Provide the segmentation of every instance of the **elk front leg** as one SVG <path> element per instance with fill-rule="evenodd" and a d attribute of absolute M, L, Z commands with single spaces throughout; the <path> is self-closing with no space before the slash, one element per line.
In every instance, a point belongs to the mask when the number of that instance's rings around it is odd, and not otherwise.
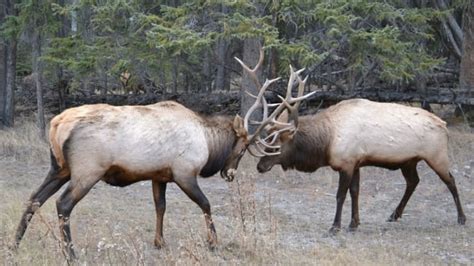
<path fill-rule="evenodd" d="M 199 187 L 197 181 L 196 177 L 192 177 L 190 178 L 175 178 L 175 181 L 180 188 L 185 192 L 187 196 L 197 204 L 203 211 L 207 228 L 208 238 L 208 243 L 210 248 L 213 249 L 217 246 L 217 236 L 215 228 L 212 220 L 210 203 Z"/>
<path fill-rule="evenodd" d="M 359 196 L 360 178 L 360 174 L 359 169 L 356 169 L 352 178 L 349 189 L 351 197 L 352 209 L 351 221 L 349 227 L 349 231 L 355 231 L 360 223 L 359 214 L 359 206 L 358 202 Z"/>
<path fill-rule="evenodd" d="M 346 195 L 349 188 L 349 186 L 351 182 L 351 176 L 346 173 L 347 172 L 341 171 L 339 173 L 339 183 L 336 197 L 337 199 L 337 207 L 333 225 L 330 230 L 330 232 L 334 234 L 341 230 L 341 218 L 342 210 Z"/>
<path fill-rule="evenodd" d="M 163 236 L 163 220 L 166 209 L 166 200 L 165 195 L 167 184 L 165 183 L 161 183 L 157 181 L 153 180 L 152 182 L 155 207 L 156 211 L 156 234 L 154 244 L 159 249 L 163 247 L 165 243 Z"/>

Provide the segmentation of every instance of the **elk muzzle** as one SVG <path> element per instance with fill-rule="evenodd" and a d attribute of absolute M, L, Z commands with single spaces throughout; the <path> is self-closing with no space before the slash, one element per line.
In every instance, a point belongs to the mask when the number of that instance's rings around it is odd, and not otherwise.
<path fill-rule="evenodd" d="M 264 173 L 270 171 L 275 163 L 271 160 L 271 156 L 265 156 L 267 157 L 262 157 L 259 161 L 257 165 L 257 169 L 259 173 Z"/>
<path fill-rule="evenodd" d="M 233 168 L 228 168 L 230 169 L 223 169 L 220 173 L 221 177 L 226 181 L 229 182 L 233 181 L 237 172 L 237 170 Z"/>

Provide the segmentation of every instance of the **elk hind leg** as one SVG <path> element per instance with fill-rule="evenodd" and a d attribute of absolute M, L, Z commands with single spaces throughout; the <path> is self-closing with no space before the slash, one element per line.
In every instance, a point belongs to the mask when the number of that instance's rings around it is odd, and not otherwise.
<path fill-rule="evenodd" d="M 102 175 L 94 176 L 98 178 L 82 178 L 84 179 L 76 178 L 75 181 L 73 175 L 73 180 L 76 182 L 71 181 L 68 186 L 58 200 L 57 199 L 56 205 L 58 214 L 59 224 L 62 239 L 65 246 L 64 246 L 67 256 L 68 261 L 73 260 L 77 257 L 76 256 L 72 246 L 72 240 L 70 228 L 70 215 L 72 211 L 75 206 L 90 190 L 100 179 Z"/>
<path fill-rule="evenodd" d="M 36 191 L 32 193 L 28 202 L 26 210 L 23 213 L 20 221 L 16 231 L 15 238 L 14 249 L 18 248 L 19 244 L 25 233 L 29 223 L 31 220 L 34 214 L 46 201 L 48 199 L 62 187 L 70 178 L 69 176 L 60 176 L 58 168 L 54 161 L 52 161 L 52 165 L 50 170 L 47 176 L 43 182 L 40 186 Z M 55 160 L 53 156 L 52 160 Z"/>
<path fill-rule="evenodd" d="M 354 174 L 350 183 L 349 191 L 351 196 L 352 209 L 351 210 L 352 214 L 351 217 L 351 221 L 349 225 L 349 231 L 355 231 L 359 225 L 360 224 L 359 211 L 359 197 L 360 177 L 360 173 L 359 169 L 354 170 Z"/>
<path fill-rule="evenodd" d="M 217 236 L 215 228 L 212 220 L 211 213 L 211 207 L 209 201 L 203 193 L 198 185 L 196 177 L 190 177 L 192 178 L 181 179 L 175 178 L 175 181 L 180 188 L 184 191 L 187 196 L 197 204 L 203 211 L 207 228 L 208 236 L 208 242 L 210 249 L 215 249 L 217 244 Z"/>
<path fill-rule="evenodd" d="M 417 186 L 419 182 L 419 178 L 416 167 L 418 162 L 409 162 L 401 167 L 401 171 L 406 181 L 406 188 L 403 196 L 399 204 L 394 211 L 390 216 L 387 221 L 390 222 L 394 222 L 401 218 L 405 207 L 410 198 Z"/>
<path fill-rule="evenodd" d="M 166 210 L 166 199 L 165 195 L 167 184 L 165 183 L 161 183 L 157 181 L 153 180 L 152 182 L 154 199 L 156 212 L 156 234 L 154 244 L 159 249 L 163 247 L 165 243 L 163 236 L 163 222 L 164 214 Z"/>
<path fill-rule="evenodd" d="M 457 209 L 458 215 L 458 224 L 465 225 L 466 217 L 464 213 L 462 208 L 460 199 L 455 182 L 455 179 L 449 171 L 449 161 L 448 157 L 441 154 L 441 158 L 437 158 L 437 160 L 425 160 L 428 164 L 436 173 L 449 189 L 452 195 Z"/>

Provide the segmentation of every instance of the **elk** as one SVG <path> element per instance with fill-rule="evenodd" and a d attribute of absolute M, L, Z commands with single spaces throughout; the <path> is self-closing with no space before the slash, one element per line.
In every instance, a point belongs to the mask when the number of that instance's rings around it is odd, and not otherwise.
<path fill-rule="evenodd" d="M 268 80 L 261 86 L 255 103 L 243 119 L 238 115 L 234 118 L 226 116 L 202 116 L 175 102 L 166 101 L 144 106 L 113 106 L 105 104 L 86 105 L 66 110 L 52 119 L 49 134 L 51 164 L 49 172 L 40 187 L 31 195 L 16 231 L 14 248 L 18 247 L 35 212 L 55 193 L 67 182 L 67 187 L 56 202 L 60 231 L 68 259 L 75 259 L 70 229 L 70 216 L 74 206 L 101 180 L 113 186 L 127 186 L 140 181 L 151 180 L 156 213 L 156 231 L 154 243 L 157 248 L 164 246 L 163 230 L 163 219 L 166 208 L 165 193 L 168 182 L 175 182 L 186 195 L 202 209 L 207 227 L 209 247 L 214 248 L 217 243 L 217 237 L 211 214 L 210 203 L 198 185 L 197 176 L 209 177 L 220 171 L 221 177 L 229 181 L 233 180 L 240 159 L 251 143 L 262 141 L 259 132 L 285 109 L 284 105 L 294 104 L 310 96 L 287 97 L 284 103 L 270 114 L 265 115 L 256 131 L 249 135 L 248 129 L 251 115 L 260 105 L 264 92 L 275 80 Z M 253 76 L 263 61 L 263 50 L 261 50 L 259 62 L 253 70 Z"/>
<path fill-rule="evenodd" d="M 330 231 L 334 233 L 341 229 L 341 214 L 346 195 L 349 189 L 352 205 L 351 221 L 348 230 L 355 230 L 359 224 L 358 198 L 360 177 L 359 168 L 366 166 L 375 166 L 395 170 L 400 169 L 406 181 L 406 189 L 400 202 L 387 221 L 393 222 L 400 218 L 409 199 L 419 182 L 419 178 L 416 167 L 418 162 L 425 161 L 447 186 L 453 196 L 458 215 L 458 223 L 464 225 L 466 220 L 461 204 L 454 178 L 449 170 L 448 145 L 448 132 L 445 122 L 433 114 L 419 108 L 392 103 L 382 103 L 361 99 L 352 99 L 341 102 L 313 115 L 298 117 L 294 110 L 289 109 L 293 114 L 289 117 L 297 127 L 296 131 L 282 133 L 272 144 L 277 144 L 279 149 L 266 148 L 267 152 L 261 153 L 257 168 L 260 173 L 267 172 L 275 165 L 281 165 L 283 170 L 294 169 L 306 172 L 315 172 L 319 167 L 329 166 L 334 170 L 339 172 L 339 181 L 337 193 L 337 206 L 334 221 Z M 280 128 L 278 124 L 270 124 L 270 131 Z"/>

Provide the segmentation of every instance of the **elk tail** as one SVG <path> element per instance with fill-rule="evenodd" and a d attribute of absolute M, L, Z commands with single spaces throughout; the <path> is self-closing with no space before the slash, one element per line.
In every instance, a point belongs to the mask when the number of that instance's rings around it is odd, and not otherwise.
<path fill-rule="evenodd" d="M 61 114 L 53 118 L 50 128 L 49 137 L 51 153 L 51 161 L 52 165 L 58 172 L 62 176 L 69 176 L 70 172 L 68 164 L 65 156 L 64 151 L 70 138 L 71 134 L 73 128 L 76 123 L 73 121 L 66 121 L 65 117 Z"/>

